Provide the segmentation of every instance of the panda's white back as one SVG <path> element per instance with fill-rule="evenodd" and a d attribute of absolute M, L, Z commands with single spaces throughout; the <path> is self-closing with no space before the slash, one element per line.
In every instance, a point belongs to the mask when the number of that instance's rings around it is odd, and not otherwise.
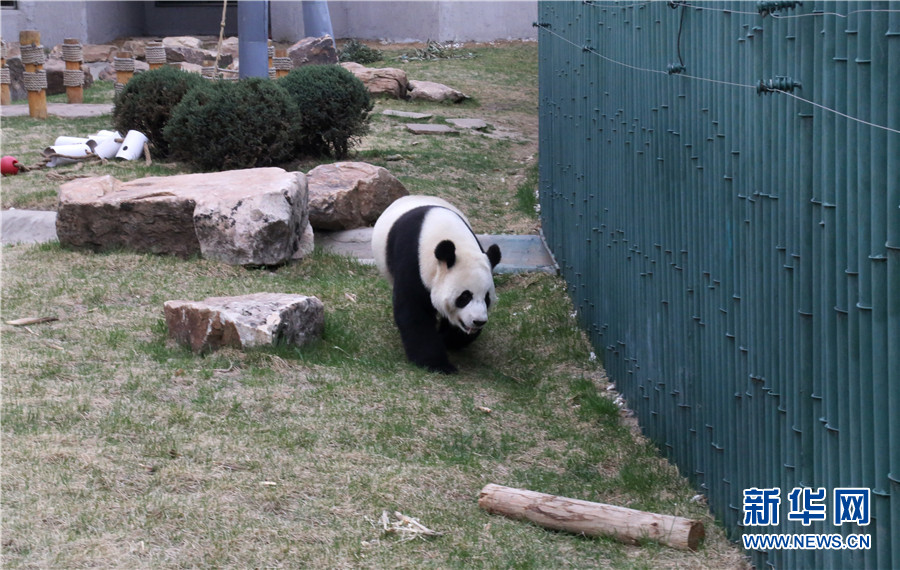
<path fill-rule="evenodd" d="M 416 208 L 424 206 L 438 206 L 451 211 L 444 217 L 441 211 L 429 212 L 429 219 L 423 226 L 423 233 L 433 234 L 443 228 L 447 231 L 445 223 L 456 223 L 451 217 L 462 222 L 462 225 L 455 228 L 456 232 L 464 227 L 471 234 L 471 228 L 462 212 L 445 200 L 430 196 L 405 196 L 393 202 L 379 217 L 373 229 L 372 240 L 373 255 L 378 269 L 385 278 L 392 281 L 387 265 L 386 258 L 388 235 L 397 220 L 406 213 Z M 440 238 L 431 245 L 432 251 L 440 240 Z M 425 241 L 420 239 L 420 246 Z M 432 224 L 436 228 L 429 228 Z M 429 243 L 434 239 L 428 239 Z"/>

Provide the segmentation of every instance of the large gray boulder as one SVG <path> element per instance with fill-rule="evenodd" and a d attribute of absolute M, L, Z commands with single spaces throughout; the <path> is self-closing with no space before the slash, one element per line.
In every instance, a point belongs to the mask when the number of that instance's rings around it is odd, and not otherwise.
<path fill-rule="evenodd" d="M 197 65 L 209 65 L 216 61 L 216 52 L 202 48 L 202 41 L 197 38 L 189 36 L 164 37 L 162 43 L 166 53 L 167 62 L 173 63 L 185 62 Z M 219 58 L 219 67 L 227 67 L 232 61 L 234 56 L 222 53 Z"/>
<path fill-rule="evenodd" d="M 384 96 L 392 98 L 407 99 L 408 80 L 406 72 L 396 68 L 369 68 L 355 62 L 347 62 L 339 64 L 360 79 L 372 96 Z"/>
<path fill-rule="evenodd" d="M 432 102 L 441 102 L 448 101 L 456 103 L 468 98 L 465 94 L 455 89 L 439 83 L 427 81 L 415 80 L 408 81 L 408 94 L 410 99 L 415 100 L 422 100 Z"/>
<path fill-rule="evenodd" d="M 240 296 L 208 298 L 199 302 L 176 300 L 164 302 L 164 313 L 170 337 L 198 353 L 204 353 L 224 347 L 243 349 L 283 343 L 301 346 L 321 337 L 324 327 L 324 305 L 317 297 L 274 293 L 258 293 Z"/>
<path fill-rule="evenodd" d="M 308 189 L 305 175 L 276 168 L 258 168 L 212 173 L 151 177 L 124 182 L 109 176 L 80 179 L 63 184 L 60 189 L 56 232 L 62 245 L 99 251 L 123 248 L 143 252 L 187 256 L 200 254 L 204 257 L 235 265 L 278 265 L 289 261 L 305 248 L 301 243 L 308 226 Z"/>
<path fill-rule="evenodd" d="M 409 194 L 403 184 L 386 169 L 363 162 L 340 162 L 316 167 L 308 173 L 309 187 L 309 206 L 310 224 L 314 229 L 333 230 L 344 230 L 368 226 L 374 224 L 378 217 L 394 200 Z"/>
<path fill-rule="evenodd" d="M 301 39 L 287 49 L 287 55 L 292 61 L 294 68 L 306 65 L 338 64 L 338 58 L 333 39 L 327 35 L 320 37 L 310 37 Z"/>

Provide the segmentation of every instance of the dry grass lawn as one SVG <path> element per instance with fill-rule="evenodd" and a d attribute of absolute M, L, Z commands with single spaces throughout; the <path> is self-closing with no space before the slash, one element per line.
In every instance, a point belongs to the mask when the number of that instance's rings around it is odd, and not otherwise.
<path fill-rule="evenodd" d="M 580 331 L 562 280 L 552 275 L 497 276 L 500 299 L 483 336 L 468 351 L 453 358 L 463 372 L 451 377 L 427 373 L 406 363 L 391 319 L 390 290 L 373 269 L 345 258 L 321 254 L 278 269 L 244 269 L 208 261 L 116 252 L 101 254 L 69 250 L 54 244 L 2 248 L 2 320 L 50 316 L 59 320 L 27 326 L 0 325 L 2 348 L 2 551 L 4 568 L 568 568 L 745 568 L 745 558 L 725 537 L 685 479 L 651 447 L 612 401 L 603 369 Z M 379 100 L 370 136 L 359 146 L 358 159 L 386 166 L 414 192 L 443 195 L 468 210 L 478 232 L 523 233 L 536 231 L 538 220 L 518 199 L 532 191 L 537 135 L 536 44 L 509 44 L 471 47 L 476 59 L 401 63 L 412 77 L 449 83 L 474 97 L 458 107 Z M 287 347 L 195 355 L 168 340 L 162 309 L 164 301 L 265 291 L 317 295 L 326 304 L 326 329 L 322 341 L 302 349 Z M 477 506 L 478 492 L 488 482 L 704 520 L 708 537 L 698 552 L 681 552 L 650 542 L 637 546 L 557 532 L 483 513 Z M 3 120 L 3 154 L 17 154 L 28 164 L 55 135 L 87 133 L 109 125 L 102 119 L 61 121 Z M 379 114 L 385 108 L 434 112 L 436 118 L 481 117 L 513 138 L 493 138 L 473 132 L 444 140 L 406 135 L 399 121 Z M 57 183 L 40 171 L 2 180 L 2 207 L 54 209 Z M 182 171 L 181 165 L 106 165 L 58 168 L 59 175 L 110 174 L 125 179 Z M 380 518 L 385 510 L 413 517 L 442 536 L 408 539 L 384 531 Z M 304 160 L 293 166 L 306 170 L 321 161 Z"/>

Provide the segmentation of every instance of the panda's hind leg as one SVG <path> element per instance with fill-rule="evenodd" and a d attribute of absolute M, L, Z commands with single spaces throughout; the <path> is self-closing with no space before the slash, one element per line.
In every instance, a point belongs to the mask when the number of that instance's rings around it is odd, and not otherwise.
<path fill-rule="evenodd" d="M 480 334 L 480 330 L 472 334 L 468 334 L 457 327 L 452 325 L 447 318 L 441 318 L 438 331 L 442 339 L 445 346 L 448 350 L 459 350 L 465 348 L 475 340 Z"/>
<path fill-rule="evenodd" d="M 393 298 L 393 309 L 395 322 L 399 330 L 406 355 L 411 362 L 430 371 L 448 374 L 455 374 L 458 370 L 449 360 L 443 339 L 435 327 L 435 318 L 436 312 L 427 297 L 417 300 L 415 295 L 406 295 L 395 286 Z"/>

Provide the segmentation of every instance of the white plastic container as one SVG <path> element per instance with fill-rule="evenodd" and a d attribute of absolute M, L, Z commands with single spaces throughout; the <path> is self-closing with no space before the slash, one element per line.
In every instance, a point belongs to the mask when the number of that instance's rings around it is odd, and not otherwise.
<path fill-rule="evenodd" d="M 54 143 L 54 146 L 63 146 L 81 144 L 87 143 L 88 139 L 89 138 L 66 136 L 58 136 Z"/>
<path fill-rule="evenodd" d="M 88 144 L 94 142 L 94 153 L 105 159 L 110 159 L 116 156 L 123 144 L 122 137 L 120 133 L 113 131 L 100 131 L 92 136 Z"/>
<path fill-rule="evenodd" d="M 144 134 L 138 131 L 130 130 L 126 135 L 121 147 L 115 156 L 122 159 L 129 160 L 135 160 L 141 156 L 143 152 L 144 145 L 148 140 Z"/>
<path fill-rule="evenodd" d="M 93 154 L 92 145 L 87 142 L 77 144 L 56 145 L 45 148 L 42 154 L 46 157 L 50 157 L 53 155 L 60 155 L 52 158 L 46 165 L 50 167 L 77 162 L 77 160 Z"/>

